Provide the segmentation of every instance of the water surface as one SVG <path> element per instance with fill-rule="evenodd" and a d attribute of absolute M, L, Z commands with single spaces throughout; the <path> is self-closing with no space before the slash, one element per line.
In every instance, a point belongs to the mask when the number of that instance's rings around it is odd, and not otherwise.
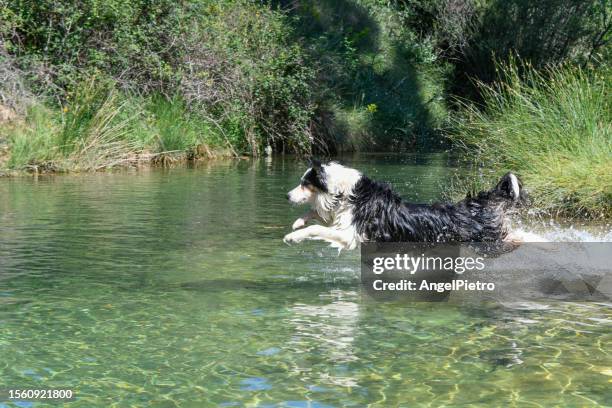
<path fill-rule="evenodd" d="M 605 406 L 612 403 L 611 304 L 544 300 L 510 307 L 497 304 L 457 305 L 442 303 L 377 302 L 367 297 L 359 286 L 358 251 L 340 254 L 317 241 L 289 247 L 281 239 L 302 209 L 289 207 L 284 197 L 305 170 L 303 165 L 289 158 L 255 162 L 247 161 L 197 165 L 193 168 L 155 169 L 110 174 L 0 179 L 0 388 L 70 388 L 78 398 L 65 406 L 83 407 L 134 406 L 160 407 L 245 406 L 275 407 L 452 406 Z M 391 181 L 407 199 L 427 202 L 436 201 L 455 170 L 445 156 L 395 157 L 380 155 L 347 158 L 346 162 L 378 178 Z M 20 402 L 16 406 L 58 406 L 54 404 Z"/>

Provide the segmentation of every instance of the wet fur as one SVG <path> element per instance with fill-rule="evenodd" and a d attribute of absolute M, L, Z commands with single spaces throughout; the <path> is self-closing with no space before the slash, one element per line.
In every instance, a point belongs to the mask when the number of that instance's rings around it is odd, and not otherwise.
<path fill-rule="evenodd" d="M 509 209 L 513 207 L 515 202 L 509 193 L 510 176 L 508 173 L 493 190 L 479 193 L 476 197 L 468 197 L 457 203 L 435 204 L 431 205 L 407 203 L 388 184 L 374 181 L 364 176 L 356 185 L 350 199 L 354 209 L 354 221 L 357 231 L 371 241 L 384 242 L 492 242 L 504 240 L 508 234 L 506 216 Z"/>
<path fill-rule="evenodd" d="M 327 241 L 337 248 L 354 249 L 359 242 L 480 242 L 500 244 L 508 239 L 507 215 L 524 200 L 524 193 L 519 179 L 511 173 L 505 174 L 494 188 L 468 197 L 457 203 L 435 204 L 431 205 L 407 203 L 386 183 L 373 180 L 355 170 L 333 163 L 325 165 L 315 162 L 304 175 L 299 186 L 288 194 L 289 200 L 297 204 L 310 202 L 312 210 L 294 223 L 294 229 L 303 227 L 312 219 L 317 219 L 322 225 L 307 227 L 287 235 L 284 240 L 288 243 L 300 242 L 305 239 L 318 239 Z"/>

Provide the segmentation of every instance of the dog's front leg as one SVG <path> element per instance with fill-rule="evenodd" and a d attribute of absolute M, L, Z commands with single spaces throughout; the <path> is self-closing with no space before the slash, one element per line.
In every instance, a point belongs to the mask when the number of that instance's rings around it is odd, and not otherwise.
<path fill-rule="evenodd" d="M 319 219 L 320 221 L 320 218 L 316 212 L 317 211 L 311 210 L 307 212 L 303 215 L 303 216 L 299 218 L 293 223 L 292 228 L 294 230 L 304 227 L 310 220 L 315 219 Z"/>
<path fill-rule="evenodd" d="M 351 247 L 352 235 L 349 230 L 341 231 L 320 225 L 313 225 L 308 227 L 298 230 L 286 235 L 283 240 L 284 242 L 288 244 L 301 242 L 306 239 L 317 240 L 324 240 L 344 248 L 348 248 Z"/>

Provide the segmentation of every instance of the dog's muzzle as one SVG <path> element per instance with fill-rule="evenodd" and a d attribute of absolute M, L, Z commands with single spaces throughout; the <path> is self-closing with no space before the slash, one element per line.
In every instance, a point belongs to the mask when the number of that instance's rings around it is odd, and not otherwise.
<path fill-rule="evenodd" d="M 296 204 L 303 204 L 308 202 L 312 199 L 313 193 L 309 188 L 300 185 L 295 188 L 287 193 L 287 198 L 291 203 Z"/>

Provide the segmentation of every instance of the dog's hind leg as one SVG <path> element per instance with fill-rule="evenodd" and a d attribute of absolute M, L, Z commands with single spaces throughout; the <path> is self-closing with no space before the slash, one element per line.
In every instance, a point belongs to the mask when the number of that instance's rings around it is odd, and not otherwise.
<path fill-rule="evenodd" d="M 331 243 L 333 246 L 345 249 L 353 249 L 356 245 L 356 241 L 352 230 L 338 230 L 320 225 L 313 225 L 308 227 L 298 230 L 286 235 L 283 240 L 284 242 L 288 244 L 301 242 L 306 239 L 315 240 L 323 240 Z"/>

